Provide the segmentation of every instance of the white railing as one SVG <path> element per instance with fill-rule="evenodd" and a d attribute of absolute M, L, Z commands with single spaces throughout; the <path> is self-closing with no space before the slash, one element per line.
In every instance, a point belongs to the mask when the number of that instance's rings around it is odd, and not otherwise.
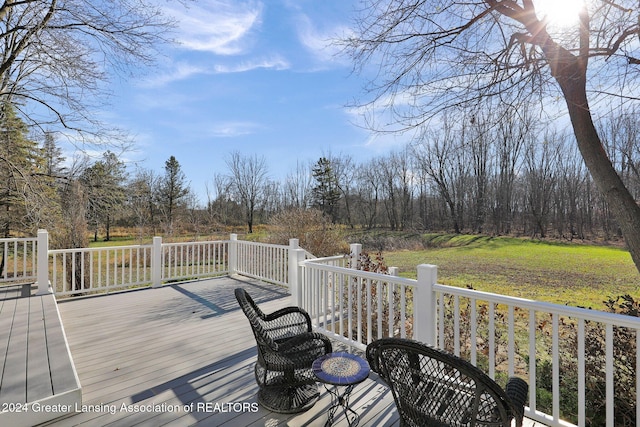
<path fill-rule="evenodd" d="M 289 262 L 289 251 L 292 247 L 297 249 L 297 239 L 291 239 L 295 243 L 290 243 L 290 246 L 259 243 L 244 241 L 239 241 L 232 235 L 231 245 L 235 247 L 233 250 L 235 262 L 232 269 L 233 273 L 266 281 L 284 286 L 288 286 L 289 282 L 288 276 Z"/>
<path fill-rule="evenodd" d="M 2 238 L 0 241 L 0 283 L 13 283 L 30 281 L 36 279 L 36 270 L 37 238 Z"/>
<path fill-rule="evenodd" d="M 59 295 L 76 295 L 145 286 L 160 286 L 164 283 L 230 274 L 238 274 L 281 285 L 288 286 L 289 248 L 298 248 L 297 239 L 292 239 L 289 246 L 237 241 L 237 235 L 232 234 L 229 240 L 196 242 L 163 243 L 161 237 L 154 237 L 152 245 L 115 246 L 100 248 L 85 248 L 48 250 L 48 233 L 41 229 L 38 235 L 38 245 L 44 249 L 42 253 L 43 259 L 36 262 L 35 251 L 33 265 L 41 263 L 44 267 L 42 277 L 38 277 L 39 292 L 54 292 Z"/>
<path fill-rule="evenodd" d="M 163 282 L 192 279 L 226 274 L 229 272 L 228 263 L 229 241 L 205 241 L 203 242 L 169 243 L 162 244 L 162 274 L 161 278 Z"/>
<path fill-rule="evenodd" d="M 300 304 L 310 315 L 315 328 L 335 339 L 363 351 L 367 344 L 376 339 L 389 336 L 399 336 L 405 338 L 415 338 L 412 325 L 416 323 L 415 311 L 406 305 L 411 301 L 411 295 L 415 293 L 416 281 L 392 276 L 357 270 L 327 263 L 328 259 L 324 259 L 319 262 L 312 260 L 303 263 L 303 290 Z M 330 259 L 334 262 L 342 263 L 345 257 Z"/>
<path fill-rule="evenodd" d="M 53 292 L 59 295 L 71 295 L 75 294 L 107 291 L 150 284 L 152 275 L 151 264 L 151 245 L 134 245 L 113 247 L 50 250 L 50 280 Z"/>
<path fill-rule="evenodd" d="M 51 283 L 51 291 L 59 295 L 75 295 L 109 291 L 145 286 L 159 286 L 163 283 L 223 275 L 229 273 L 229 241 L 213 241 L 178 243 L 162 243 L 162 238 L 156 237 L 151 245 L 137 245 L 96 248 L 61 249 L 48 251 L 48 258 L 44 260 L 48 267 L 49 273 L 42 281 Z"/>
<path fill-rule="evenodd" d="M 524 376 L 529 382 L 529 406 L 526 416 L 549 425 L 568 425 L 562 419 L 571 419 L 580 426 L 586 425 L 588 420 L 593 425 L 629 425 L 630 420 L 640 420 L 640 355 L 638 343 L 640 336 L 640 318 L 481 292 L 473 290 L 435 284 L 431 287 L 437 295 L 438 346 L 484 367 L 494 379 L 502 369 L 502 374 Z M 538 402 L 537 394 L 551 396 L 550 401 Z M 574 403 L 561 405 L 561 401 Z"/>
<path fill-rule="evenodd" d="M 529 398 L 526 416 L 550 426 L 621 425 L 637 425 L 640 415 L 640 318 L 534 301 L 437 284 L 437 267 L 427 265 L 418 265 L 418 280 L 406 279 L 299 259 L 297 283 L 292 284 L 292 299 L 309 312 L 315 328 L 349 345 L 362 350 L 375 339 L 390 336 L 411 338 L 442 348 L 470 361 L 504 384 L 508 376 L 518 375 L 529 382 Z"/>

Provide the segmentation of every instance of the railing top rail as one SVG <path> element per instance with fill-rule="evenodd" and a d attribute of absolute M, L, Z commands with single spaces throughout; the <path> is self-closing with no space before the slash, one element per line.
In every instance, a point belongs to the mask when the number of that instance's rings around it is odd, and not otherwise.
<path fill-rule="evenodd" d="M 29 241 L 29 242 L 33 241 L 37 241 L 37 237 L 18 237 L 14 238 L 0 238 L 0 243 L 7 242 L 18 242 Z"/>
<path fill-rule="evenodd" d="M 314 262 L 317 260 L 306 260 L 299 263 L 304 266 L 310 264 L 316 269 L 330 272 L 339 273 L 351 276 L 355 276 L 367 279 L 383 281 L 389 283 L 400 284 L 414 287 L 418 284 L 417 280 L 384 274 L 343 267 L 336 266 Z"/>
<path fill-rule="evenodd" d="M 621 314 L 604 312 L 602 311 L 532 300 L 469 289 L 437 284 L 432 288 L 436 291 L 482 300 L 534 310 L 586 320 L 593 321 L 636 329 L 640 330 L 640 318 Z"/>
<path fill-rule="evenodd" d="M 333 256 L 324 257 L 318 258 L 307 259 L 304 261 L 308 262 L 319 263 L 323 263 L 329 261 L 339 260 L 344 259 L 349 257 L 349 255 L 335 255 Z"/>
<path fill-rule="evenodd" d="M 182 246 L 180 245 L 187 246 L 195 245 L 216 244 L 221 244 L 230 242 L 230 240 L 218 240 L 210 241 L 212 240 L 208 240 L 206 241 L 200 241 L 178 242 L 164 242 L 163 241 L 162 246 Z"/>
<path fill-rule="evenodd" d="M 113 246 L 109 246 L 89 248 L 79 248 L 57 249 L 53 249 L 48 251 L 49 254 L 57 254 L 73 252 L 90 252 L 109 251 L 125 249 L 150 248 L 153 246 L 150 243 L 145 245 L 135 245 Z"/>
<path fill-rule="evenodd" d="M 285 249 L 289 249 L 291 247 L 288 245 L 272 244 L 268 243 L 254 242 L 242 240 L 236 240 L 236 242 L 243 245 L 256 246 L 269 247 L 273 247 Z"/>

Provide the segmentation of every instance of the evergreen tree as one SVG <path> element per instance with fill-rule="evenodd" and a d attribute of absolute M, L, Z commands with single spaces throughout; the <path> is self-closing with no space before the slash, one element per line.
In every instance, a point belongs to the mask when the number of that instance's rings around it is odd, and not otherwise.
<path fill-rule="evenodd" d="M 9 103 L 4 103 L 0 108 L 0 234 L 6 238 L 13 232 L 23 233 L 32 231 L 31 217 L 30 212 L 33 207 L 30 203 L 34 194 L 40 194 L 37 181 L 41 171 L 42 159 L 37 143 L 28 138 L 28 129 L 25 123 L 16 115 L 14 107 Z"/>
<path fill-rule="evenodd" d="M 178 207 L 180 203 L 189 192 L 189 190 L 185 175 L 179 163 L 175 157 L 171 156 L 165 163 L 165 175 L 162 177 L 158 194 L 160 209 L 164 212 L 166 223 L 169 233 L 173 232 L 173 224 Z"/>
<path fill-rule="evenodd" d="M 45 132 L 42 150 L 42 156 L 44 160 L 44 174 L 53 178 L 59 178 L 63 177 L 66 171 L 66 167 L 64 165 L 65 159 L 62 155 L 62 150 L 57 146 L 54 134 L 51 132 Z"/>
<path fill-rule="evenodd" d="M 316 207 L 331 218 L 332 222 L 336 222 L 338 218 L 338 204 L 340 197 L 340 192 L 336 175 L 331 164 L 330 160 L 325 157 L 321 157 L 313 168 L 312 173 L 316 183 L 312 190 L 314 207 Z"/>

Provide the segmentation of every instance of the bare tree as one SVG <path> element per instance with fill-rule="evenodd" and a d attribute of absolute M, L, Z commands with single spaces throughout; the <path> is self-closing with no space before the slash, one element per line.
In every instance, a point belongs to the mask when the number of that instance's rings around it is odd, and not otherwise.
<path fill-rule="evenodd" d="M 458 136 L 452 126 L 445 125 L 440 131 L 426 131 L 421 141 L 413 146 L 417 166 L 422 175 L 429 176 L 434 183 L 440 196 L 447 208 L 452 227 L 455 233 L 461 233 L 464 226 L 464 197 L 469 166 L 468 162 Z"/>
<path fill-rule="evenodd" d="M 532 135 L 533 121 L 527 107 L 517 110 L 509 109 L 496 124 L 495 141 L 495 154 L 497 166 L 496 176 L 494 180 L 494 201 L 492 214 L 495 233 L 512 233 L 512 226 L 514 210 L 514 194 L 518 169 L 525 144 Z"/>
<path fill-rule="evenodd" d="M 341 194 L 341 199 L 344 212 L 343 219 L 350 228 L 354 228 L 354 225 L 352 215 L 352 197 L 353 199 L 352 188 L 355 179 L 356 169 L 355 164 L 351 156 L 344 155 L 334 156 L 329 155 L 330 162 L 334 170 L 338 189 Z"/>
<path fill-rule="evenodd" d="M 355 178 L 355 193 L 357 196 L 357 205 L 356 209 L 360 215 L 362 225 L 371 230 L 376 224 L 378 216 L 378 209 L 380 198 L 381 177 L 376 167 L 377 160 L 372 160 L 367 163 L 359 166 Z"/>
<path fill-rule="evenodd" d="M 283 196 L 284 200 L 283 202 L 285 208 L 300 208 L 305 209 L 311 205 L 313 180 L 310 167 L 297 162 L 295 170 L 287 175 L 284 184 Z"/>
<path fill-rule="evenodd" d="M 124 162 L 120 161 L 115 153 L 108 151 L 103 154 L 103 158 L 84 170 L 80 178 L 80 182 L 84 185 L 87 196 L 87 207 L 88 219 L 93 228 L 95 242 L 98 238 L 98 230 L 101 225 L 105 227 L 105 241 L 109 241 L 111 225 L 114 219 L 115 214 L 122 209 L 122 205 L 125 198 L 124 185 L 126 178 L 126 170 Z"/>
<path fill-rule="evenodd" d="M 236 151 L 231 154 L 226 163 L 230 171 L 231 188 L 237 202 L 241 204 L 244 209 L 245 217 L 249 233 L 253 233 L 254 216 L 256 211 L 263 202 L 264 193 L 268 178 L 268 171 L 265 158 L 256 155 L 250 156 L 244 156 Z"/>
<path fill-rule="evenodd" d="M 117 135 L 96 119 L 94 108 L 104 101 L 107 93 L 104 84 L 113 72 L 129 73 L 132 65 L 150 64 L 156 48 L 167 39 L 170 22 L 162 16 L 160 5 L 146 0 L 120 0 L 95 2 L 90 0 L 31 0 L 27 1 L 6 1 L 0 7 L 0 96 L 20 107 L 26 120 L 40 127 L 56 124 L 80 132 L 80 136 L 90 136 L 92 141 L 106 142 Z"/>
<path fill-rule="evenodd" d="M 387 105 L 397 116 L 397 125 L 405 129 L 421 126 L 437 113 L 452 106 L 475 105 L 483 97 L 494 96 L 514 107 L 537 100 L 552 114 L 554 95 L 560 94 L 565 103 L 579 150 L 594 181 L 618 221 L 635 264 L 640 270 L 640 208 L 617 173 L 606 153 L 596 128 L 590 102 L 617 100 L 635 102 L 639 99 L 631 94 L 637 93 L 639 57 L 637 39 L 640 28 L 638 17 L 640 7 L 635 0 L 598 0 L 584 3 L 573 26 L 563 27 L 551 25 L 542 14 L 534 0 L 419 1 L 413 0 L 368 0 L 356 34 L 344 40 L 359 69 L 371 63 L 380 65 L 370 88 L 375 97 L 370 106 Z"/>
<path fill-rule="evenodd" d="M 126 203 L 128 211 L 132 218 L 134 223 L 138 229 L 138 238 L 142 239 L 145 234 L 145 229 L 151 227 L 151 232 L 154 236 L 156 232 L 155 226 L 157 219 L 157 214 L 158 208 L 156 204 L 156 194 L 160 177 L 150 170 L 138 169 L 133 177 L 128 184 L 127 190 L 125 193 L 127 198 Z"/>

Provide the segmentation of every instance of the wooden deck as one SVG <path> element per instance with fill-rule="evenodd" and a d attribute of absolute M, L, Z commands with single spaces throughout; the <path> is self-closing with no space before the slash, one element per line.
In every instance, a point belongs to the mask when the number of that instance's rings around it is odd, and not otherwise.
<path fill-rule="evenodd" d="M 29 405 L 58 405 L 69 406 L 81 401 L 81 390 L 64 334 L 54 295 L 34 295 L 30 285 L 8 285 L 0 288 L 0 425 L 27 426 L 53 419 L 58 415 L 47 411 L 41 412 L 29 411 Z"/>
<path fill-rule="evenodd" d="M 215 279 L 97 297 L 61 301 L 58 305 L 83 391 L 82 411 L 46 424 L 52 426 L 187 426 L 196 424 L 201 426 L 323 426 L 330 400 L 327 392 L 321 388 L 321 398 L 311 410 L 299 415 L 286 415 L 271 413 L 256 404 L 257 386 L 252 372 L 256 357 L 255 342 L 247 321 L 237 305 L 233 292 L 236 287 L 245 287 L 266 313 L 291 304 L 286 289 L 254 281 L 225 277 Z M 352 406 L 360 415 L 360 426 L 390 426 L 399 424 L 392 396 L 388 389 L 373 375 L 355 388 L 351 400 Z M 340 411 L 333 422 L 338 426 L 348 425 Z"/>

